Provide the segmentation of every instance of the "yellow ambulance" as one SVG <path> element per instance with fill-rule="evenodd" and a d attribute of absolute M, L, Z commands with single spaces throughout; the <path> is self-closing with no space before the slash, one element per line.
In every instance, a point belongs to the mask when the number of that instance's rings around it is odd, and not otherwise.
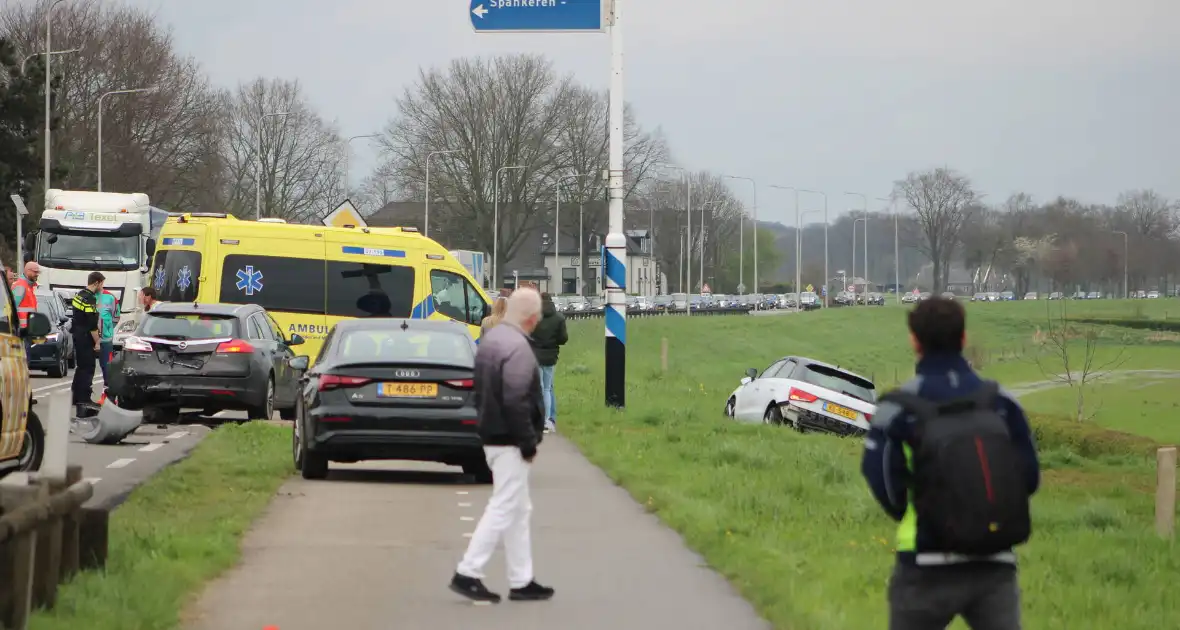
<path fill-rule="evenodd" d="M 336 322 L 348 318 L 380 317 L 450 319 L 466 324 L 473 337 L 478 340 L 482 318 L 491 311 L 489 298 L 467 271 L 442 245 L 418 233 L 416 228 L 337 227 L 291 224 L 272 219 L 249 222 L 224 213 L 186 213 L 170 216 L 159 236 L 149 280 L 161 302 L 259 304 L 273 315 L 286 339 L 297 333 L 307 341 L 301 351 L 315 360 L 326 336 Z"/>

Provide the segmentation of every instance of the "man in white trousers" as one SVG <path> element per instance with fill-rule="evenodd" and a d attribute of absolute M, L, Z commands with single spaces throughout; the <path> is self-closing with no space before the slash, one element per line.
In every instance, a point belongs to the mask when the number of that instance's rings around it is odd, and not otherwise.
<path fill-rule="evenodd" d="M 532 506 L 529 494 L 530 467 L 542 438 L 545 416 L 538 366 L 529 339 L 541 317 L 542 303 L 539 293 L 529 287 L 513 291 L 507 302 L 507 310 L 500 325 L 488 329 L 481 337 L 475 365 L 475 395 L 479 418 L 479 430 L 488 464 L 493 474 L 492 494 L 450 585 L 452 591 L 474 600 L 498 603 L 502 597 L 483 585 L 484 569 L 501 539 L 504 545 L 511 601 L 547 600 L 554 595 L 554 589 L 540 585 L 534 579 L 531 553 L 530 524 Z"/>

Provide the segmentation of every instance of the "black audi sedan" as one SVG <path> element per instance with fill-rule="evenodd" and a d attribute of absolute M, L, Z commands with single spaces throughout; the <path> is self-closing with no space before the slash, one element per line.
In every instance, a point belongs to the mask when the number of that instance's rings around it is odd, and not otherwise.
<path fill-rule="evenodd" d="M 245 410 L 251 419 L 270 419 L 276 409 L 283 418 L 291 418 L 302 373 L 291 366 L 294 347 L 304 343 L 304 338 L 294 334 L 288 339 L 267 312 L 258 305 L 161 303 L 147 313 L 132 335 L 128 337 L 108 368 L 109 382 L 107 394 L 123 409 L 144 409 L 146 422 L 165 425 L 176 422 L 182 409 L 197 409 L 210 416 L 224 410 Z"/>
<path fill-rule="evenodd" d="M 329 462 L 352 463 L 365 460 L 409 460 L 438 462 L 460 467 L 482 484 L 492 480 L 477 430 L 477 412 L 474 402 L 474 366 L 476 346 L 465 325 L 457 322 L 414 319 L 382 318 L 347 320 L 337 323 L 330 331 L 315 362 L 302 383 L 292 435 L 293 461 L 305 479 L 322 479 L 328 475 Z M 290 361 L 295 370 L 308 370 L 308 357 L 300 357 Z"/>
<path fill-rule="evenodd" d="M 34 337 L 29 340 L 28 355 L 28 369 L 33 370 L 45 370 L 50 378 L 63 378 L 75 362 L 74 347 L 70 330 L 70 319 L 59 299 L 48 293 L 38 293 L 36 310 L 47 317 L 51 325 L 50 333 L 43 337 Z"/>

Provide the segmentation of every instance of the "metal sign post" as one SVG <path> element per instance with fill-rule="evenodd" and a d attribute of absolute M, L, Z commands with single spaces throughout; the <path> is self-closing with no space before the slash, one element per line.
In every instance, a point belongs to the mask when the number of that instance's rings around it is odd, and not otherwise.
<path fill-rule="evenodd" d="M 20 195 L 12 194 L 10 197 L 17 210 L 16 220 L 15 224 L 16 230 L 16 258 L 15 265 L 18 270 L 22 268 L 24 263 L 23 256 L 23 238 L 22 221 L 23 217 L 28 215 L 28 211 Z"/>
<path fill-rule="evenodd" d="M 470 0 L 468 17 L 476 33 L 501 32 L 601 32 L 609 26 L 611 70 L 609 97 L 609 224 L 604 249 L 603 272 L 606 297 L 605 324 L 605 400 L 607 405 L 620 408 L 625 404 L 626 268 L 626 240 L 623 227 L 624 165 L 623 126 L 624 105 L 623 42 L 620 18 L 622 0 L 533 0 L 517 3 L 506 3 L 489 0 Z"/>

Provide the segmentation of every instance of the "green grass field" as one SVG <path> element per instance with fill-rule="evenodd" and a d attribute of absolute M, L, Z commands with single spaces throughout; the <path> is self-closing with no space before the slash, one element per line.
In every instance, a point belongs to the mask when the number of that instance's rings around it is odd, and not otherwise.
<path fill-rule="evenodd" d="M 761 369 L 785 354 L 800 354 L 845 365 L 886 384 L 909 378 L 914 368 L 901 308 L 853 308 L 778 317 L 672 317 L 632 320 L 628 327 L 628 405 L 623 413 L 604 409 L 602 321 L 570 322 L 572 343 L 563 350 L 557 378 L 561 431 L 638 500 L 676 529 L 779 628 L 809 630 L 883 627 L 885 617 L 884 590 L 893 557 L 894 524 L 876 507 L 859 473 L 860 442 L 731 422 L 722 417 L 722 406 L 748 366 Z M 1166 382 L 1147 385 L 1133 394 L 1115 381 L 1093 388 L 1090 399 L 1102 402 L 1092 423 L 1037 416 L 1046 483 L 1034 501 L 1034 539 L 1020 551 L 1027 628 L 1153 629 L 1180 609 L 1180 592 L 1170 586 L 1180 567 L 1174 545 L 1158 540 L 1153 531 L 1154 442 L 1177 435 L 1167 411 L 1178 403 Z M 1048 356 L 1037 360 L 1036 330 L 1045 327 L 1045 303 L 971 304 L 968 322 L 973 355 L 986 374 L 1011 387 L 1043 381 L 1056 368 Z M 1139 330 L 1102 328 L 1100 355 L 1125 357 L 1119 369 L 1180 369 L 1180 343 Z M 1166 305 L 1180 313 L 1180 302 L 1069 304 L 1071 317 L 1130 318 L 1129 306 L 1153 309 L 1135 316 L 1163 318 Z M 1029 395 L 1029 407 L 1050 416 L 1071 413 L 1069 389 L 1048 389 Z M 660 339 L 670 343 L 668 374 L 660 372 Z M 1146 438 L 1111 432 L 1102 427 L 1133 431 Z"/>
<path fill-rule="evenodd" d="M 30 630 L 170 630 L 178 626 L 180 613 L 192 594 L 238 560 L 240 539 L 270 501 L 280 484 L 293 472 L 290 453 L 290 430 L 258 422 L 241 426 L 231 425 L 216 430 L 195 449 L 192 456 L 161 472 L 137 490 L 111 516 L 109 558 L 105 573 L 85 572 L 61 588 L 55 609 L 36 613 L 31 620 Z"/>

